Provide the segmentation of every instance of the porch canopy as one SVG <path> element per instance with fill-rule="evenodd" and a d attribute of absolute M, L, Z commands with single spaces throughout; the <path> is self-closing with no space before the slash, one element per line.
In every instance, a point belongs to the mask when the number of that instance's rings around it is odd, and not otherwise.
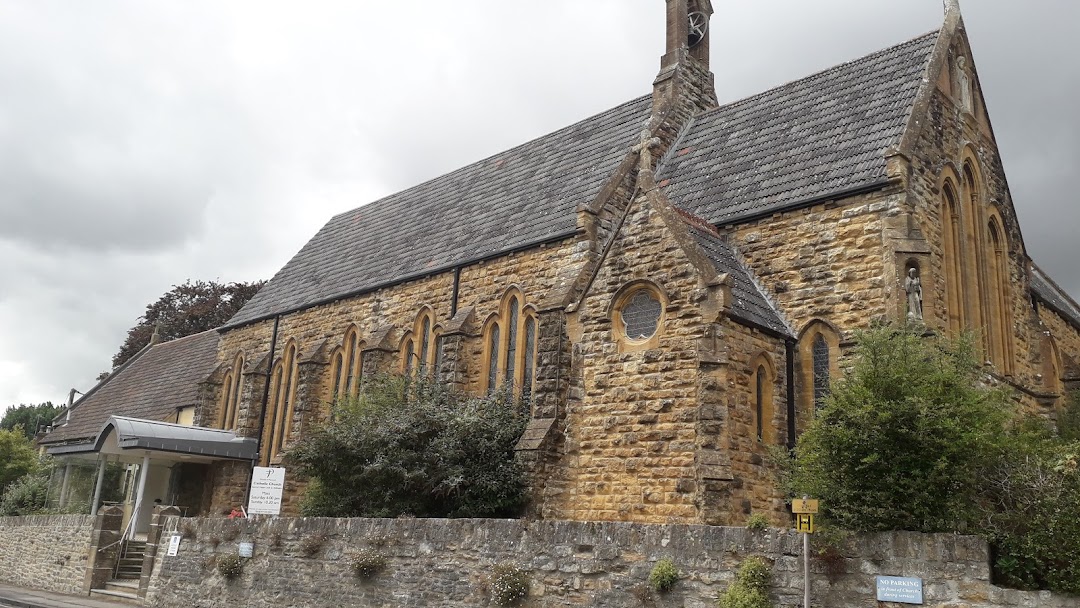
<path fill-rule="evenodd" d="M 237 437 L 233 431 L 180 425 L 170 423 L 119 416 L 110 416 L 98 434 L 91 441 L 71 444 L 47 445 L 47 452 L 54 456 L 107 455 L 134 456 L 137 452 L 140 458 L 153 452 L 155 457 L 170 460 L 255 460 L 257 453 L 257 439 Z"/>

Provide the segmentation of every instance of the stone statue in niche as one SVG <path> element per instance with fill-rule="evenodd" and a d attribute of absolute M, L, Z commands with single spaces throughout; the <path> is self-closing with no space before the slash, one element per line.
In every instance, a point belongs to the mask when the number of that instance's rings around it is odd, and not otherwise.
<path fill-rule="evenodd" d="M 956 78 L 959 91 L 958 97 L 962 108 L 969 113 L 973 111 L 973 97 L 971 81 L 967 71 L 967 58 L 962 56 L 957 59 L 956 64 L 957 76 Z"/>
<path fill-rule="evenodd" d="M 908 269 L 908 275 L 906 279 L 904 288 L 907 294 L 907 320 L 912 321 L 923 321 L 923 296 L 920 276 L 917 268 L 912 267 Z"/>

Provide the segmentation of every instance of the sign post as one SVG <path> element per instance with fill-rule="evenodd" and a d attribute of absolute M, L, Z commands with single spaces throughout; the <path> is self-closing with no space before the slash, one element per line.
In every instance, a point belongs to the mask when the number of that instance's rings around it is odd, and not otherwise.
<path fill-rule="evenodd" d="M 810 535 L 815 531 L 814 516 L 818 511 L 820 505 L 818 500 L 804 496 L 802 499 L 796 499 L 792 501 L 792 511 L 796 518 L 796 530 L 803 534 L 804 574 L 804 599 L 803 608 L 810 608 L 810 563 L 809 559 L 810 541 Z"/>
<path fill-rule="evenodd" d="M 247 513 L 251 515 L 261 514 L 266 515 L 280 515 L 282 498 L 285 482 L 285 468 L 254 467 L 252 477 Z"/>

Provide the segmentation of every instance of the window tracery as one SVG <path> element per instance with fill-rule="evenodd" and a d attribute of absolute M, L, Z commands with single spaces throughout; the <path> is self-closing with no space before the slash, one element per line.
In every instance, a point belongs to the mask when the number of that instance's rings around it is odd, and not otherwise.
<path fill-rule="evenodd" d="M 236 428 L 238 423 L 239 407 L 244 359 L 242 354 L 237 354 L 230 368 L 226 373 L 222 384 L 223 388 L 219 412 L 218 427 L 228 431 Z"/>
<path fill-rule="evenodd" d="M 298 370 L 297 347 L 295 340 L 290 340 L 283 351 L 282 355 L 273 368 L 271 375 L 271 400 L 268 412 L 268 423 L 264 438 L 264 464 L 275 460 L 286 447 L 292 424 L 294 413 Z"/>
<path fill-rule="evenodd" d="M 504 295 L 499 311 L 490 317 L 485 328 L 485 347 L 486 391 L 491 392 L 502 386 L 510 386 L 515 394 L 527 399 L 533 394 L 536 348 L 536 312 L 526 301 L 520 290 L 513 288 Z"/>

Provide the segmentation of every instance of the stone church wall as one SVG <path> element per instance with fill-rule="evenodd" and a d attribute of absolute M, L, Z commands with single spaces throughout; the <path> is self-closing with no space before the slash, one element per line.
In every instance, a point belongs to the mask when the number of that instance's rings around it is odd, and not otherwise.
<path fill-rule="evenodd" d="M 1029 411 L 1045 413 L 1044 384 L 1040 376 L 1043 369 L 1040 323 L 1030 301 L 1030 281 L 1018 223 L 1006 179 L 1002 162 L 981 102 L 981 94 L 976 90 L 973 113 L 963 112 L 952 94 L 948 65 L 946 66 L 927 108 L 928 117 L 914 146 L 909 171 L 912 218 L 928 249 L 923 273 L 924 307 L 928 321 L 940 327 L 948 324 L 946 273 L 944 267 L 942 202 L 944 194 L 941 187 L 943 176 L 950 171 L 962 176 L 964 159 L 973 156 L 978 162 L 980 175 L 980 210 L 976 219 L 982 231 L 991 211 L 1000 215 L 1008 245 L 1007 266 L 1009 306 L 1012 373 L 1001 379 L 1016 388 Z M 963 272 L 970 276 L 978 276 L 982 285 L 989 285 L 987 269 L 977 267 L 969 255 L 964 262 Z M 952 64 L 959 55 L 969 55 L 964 37 L 959 36 L 948 53 Z M 976 324 L 970 328 L 982 336 L 988 329 Z M 989 304 L 979 295 L 979 306 L 989 311 Z"/>
<path fill-rule="evenodd" d="M 701 366 L 699 441 L 702 448 L 712 446 L 715 450 L 701 449 L 698 456 L 700 465 L 711 456 L 722 465 L 720 471 L 714 466 L 699 466 L 698 481 L 701 486 L 699 495 L 704 523 L 712 525 L 743 525 L 752 513 L 765 514 L 773 523 L 780 524 L 789 518 L 784 495 L 780 491 L 770 465 L 768 446 L 786 446 L 788 437 L 786 349 L 784 343 L 774 337 L 731 320 L 724 320 L 718 333 L 722 337 L 716 357 L 704 357 Z M 772 376 L 761 440 L 757 438 L 755 370 L 759 364 L 765 364 Z"/>
<path fill-rule="evenodd" d="M 587 296 L 572 321 L 577 330 L 574 340 L 581 358 L 581 401 L 567 412 L 566 451 L 561 455 L 559 475 L 551 484 L 560 490 L 545 510 L 544 516 L 557 519 L 658 522 L 699 522 L 696 501 L 695 467 L 698 369 L 697 340 L 707 333 L 700 303 L 703 290 L 696 271 L 675 240 L 670 237 L 658 216 L 639 200 L 616 239 Z M 634 281 L 654 282 L 668 300 L 656 340 L 642 348 L 628 347 L 618 339 L 609 311 L 617 292 Z"/>
<path fill-rule="evenodd" d="M 412 326 L 423 306 L 433 309 L 436 332 L 451 321 L 454 272 L 441 274 L 283 316 L 279 324 L 275 358 L 280 357 L 289 340 L 296 339 L 302 364 L 322 342 L 326 342 L 322 356 L 310 362 L 311 371 L 298 387 L 307 398 L 298 399 L 290 438 L 295 439 L 307 428 L 325 418 L 332 388 L 329 352 L 341 343 L 348 327 L 355 322 L 366 348 L 376 347 L 369 340 L 379 329 L 389 326 L 395 329 L 388 336 L 390 352 L 384 353 L 378 371 L 401 372 L 399 341 Z M 460 272 L 458 312 L 473 308 L 472 321 L 466 325 L 465 348 L 458 363 L 464 370 L 464 388 L 473 394 L 482 393 L 484 340 L 480 334 L 483 322 L 497 311 L 501 300 L 510 287 L 520 287 L 528 304 L 536 304 L 553 288 L 559 273 L 575 258 L 576 244 L 569 240 L 465 267 Z M 227 364 L 242 351 L 250 369 L 268 354 L 273 328 L 273 321 L 264 321 L 225 332 L 219 352 L 219 363 Z M 257 436 L 267 369 L 265 361 L 262 369 L 250 375 L 254 378 L 240 405 L 239 435 Z M 243 484 L 226 470 L 218 476 L 228 486 L 215 488 L 212 513 L 238 505 L 235 498 L 243 496 Z M 202 420 L 216 420 L 220 403 L 219 387 L 203 405 Z M 289 489 L 284 509 L 286 514 L 297 514 L 299 505 L 296 499 L 302 490 L 302 484 Z"/>
<path fill-rule="evenodd" d="M 51 516 L 38 515 L 32 516 L 0 518 L 0 582 L 15 586 L 71 594 L 82 592 L 92 543 L 92 535 L 96 518 L 90 515 L 63 515 Z"/>
<path fill-rule="evenodd" d="M 745 529 L 701 526 L 513 520 L 395 520 L 269 519 L 245 524 L 236 540 L 225 540 L 236 523 L 225 519 L 171 519 L 165 527 L 189 531 L 174 558 L 165 556 L 170 535 L 162 535 L 145 605 L 160 608 L 213 608 L 229 606 L 330 606 L 444 608 L 496 605 L 489 599 L 493 565 L 513 564 L 528 572 L 529 596 L 520 605 L 527 608 L 676 606 L 711 608 L 733 578 L 739 563 L 749 556 L 764 556 L 773 566 L 771 599 L 778 608 L 802 604 L 802 539 L 790 530 L 749 531 Z M 922 577 L 926 608 L 1063 608 L 1076 606 L 1077 598 L 999 589 L 989 582 L 989 547 L 979 538 L 950 535 L 925 535 L 903 532 L 856 537 L 843 551 L 841 558 L 828 562 L 812 559 L 812 603 L 823 608 L 858 608 L 875 605 L 874 588 L 876 575 Z M 673 591 L 660 597 L 645 590 L 647 578 L 657 560 L 671 558 L 681 575 Z M 254 558 L 245 561 L 242 576 L 227 583 L 213 565 L 217 556 L 236 553 L 239 542 L 254 542 Z M 373 548 L 387 559 L 386 568 L 368 579 L 356 578 L 349 569 L 350 555 L 362 548 Z"/>

